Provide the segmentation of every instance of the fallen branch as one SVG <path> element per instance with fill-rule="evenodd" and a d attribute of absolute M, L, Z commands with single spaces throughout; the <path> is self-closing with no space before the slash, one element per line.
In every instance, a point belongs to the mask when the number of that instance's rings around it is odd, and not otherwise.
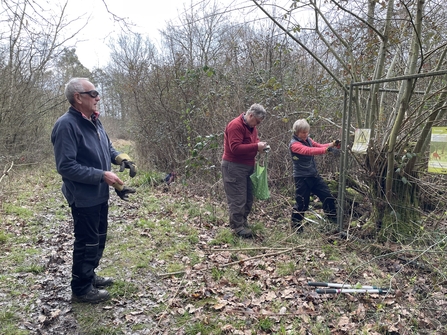
<path fill-rule="evenodd" d="M 432 269 L 426 265 L 420 262 L 402 257 L 398 257 L 397 259 L 403 262 L 404 262 L 403 266 L 407 266 L 407 265 L 416 269 L 418 269 L 427 272 L 432 272 Z"/>
<path fill-rule="evenodd" d="M 157 274 L 157 277 L 160 278 L 165 278 L 178 275 L 182 275 L 186 273 L 186 271 L 176 271 L 178 272 L 173 272 Z M 194 270 L 190 272 L 198 271 L 199 270 Z"/>
<path fill-rule="evenodd" d="M 290 317 L 304 315 L 308 316 L 312 316 L 317 315 L 317 312 L 309 310 L 305 312 L 300 311 L 292 313 L 294 312 L 286 313 L 288 312 L 280 313 L 276 313 L 263 311 L 263 312 L 256 311 L 250 310 L 251 311 L 246 310 L 242 310 L 234 308 L 235 309 L 229 309 L 225 311 L 230 314 L 248 315 L 252 316 L 256 316 L 283 317 Z"/>
<path fill-rule="evenodd" d="M 4 177 L 8 175 L 14 165 L 14 160 L 13 162 L 12 160 L 11 165 L 8 170 L 7 168 L 6 170 L 6 166 L 1 177 L 0 178 L 0 182 L 2 181 Z"/>
<path fill-rule="evenodd" d="M 251 260 L 260 258 L 265 257 L 275 256 L 281 254 L 288 252 L 290 252 L 297 248 L 298 247 L 293 247 L 295 248 L 289 248 L 285 250 L 279 252 L 267 254 L 263 254 L 252 257 L 245 259 L 233 262 L 227 263 L 222 265 L 218 265 L 219 268 L 221 268 L 237 264 L 246 262 Z"/>
<path fill-rule="evenodd" d="M 217 265 L 218 268 L 222 268 L 233 265 L 243 263 L 247 261 L 264 257 L 267 257 L 274 256 L 293 251 L 300 247 L 294 247 L 292 248 L 288 248 L 275 253 L 263 254 L 252 257 L 245 259 L 232 262 L 221 265 Z M 159 278 L 166 278 L 172 276 L 185 274 L 187 272 L 185 271 L 179 271 L 175 272 L 157 274 L 158 279 Z M 196 273 L 209 268 L 207 267 L 203 269 L 193 270 L 189 271 L 189 273 Z M 251 250 L 249 247 L 247 250 Z M 223 250 L 227 250 L 229 249 L 225 249 Z M 239 249 L 237 250 L 241 250 L 243 249 Z"/>

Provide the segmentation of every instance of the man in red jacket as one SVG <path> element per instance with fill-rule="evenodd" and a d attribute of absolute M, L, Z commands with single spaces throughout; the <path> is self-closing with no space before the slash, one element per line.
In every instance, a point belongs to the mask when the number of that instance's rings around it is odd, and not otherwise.
<path fill-rule="evenodd" d="M 252 184 L 249 176 L 254 172 L 255 158 L 258 152 L 263 152 L 267 147 L 267 143 L 259 141 L 257 130 L 256 126 L 260 124 L 265 118 L 266 112 L 263 106 L 258 104 L 253 104 L 248 110 L 234 119 L 227 125 L 224 135 L 224 151 L 221 164 L 225 191 L 229 209 L 229 223 L 235 234 L 244 238 L 253 238 L 253 233 L 247 222 L 247 218 L 251 210 L 253 203 L 253 197 Z"/>

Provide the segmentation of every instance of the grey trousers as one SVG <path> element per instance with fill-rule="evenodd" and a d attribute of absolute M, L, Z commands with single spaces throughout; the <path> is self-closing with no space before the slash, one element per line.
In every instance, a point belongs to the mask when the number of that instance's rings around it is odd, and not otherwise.
<path fill-rule="evenodd" d="M 253 202 L 253 188 L 250 176 L 254 171 L 254 167 L 243 164 L 235 163 L 223 160 L 221 164 L 224 187 L 227 199 L 229 211 L 229 221 L 230 227 L 237 232 L 248 226 L 247 218 L 252 208 Z"/>

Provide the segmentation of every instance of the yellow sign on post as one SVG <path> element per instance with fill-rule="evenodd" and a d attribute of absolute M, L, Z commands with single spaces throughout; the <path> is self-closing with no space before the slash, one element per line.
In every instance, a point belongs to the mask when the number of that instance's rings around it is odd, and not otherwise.
<path fill-rule="evenodd" d="M 369 129 L 356 129 L 355 132 L 354 142 L 352 148 L 352 152 L 357 153 L 365 154 L 367 151 L 368 145 L 370 138 L 370 134 L 371 130 Z"/>
<path fill-rule="evenodd" d="M 447 127 L 432 127 L 431 134 L 430 150 L 430 154 L 428 164 L 428 172 L 432 173 L 443 174 L 447 174 Z"/>

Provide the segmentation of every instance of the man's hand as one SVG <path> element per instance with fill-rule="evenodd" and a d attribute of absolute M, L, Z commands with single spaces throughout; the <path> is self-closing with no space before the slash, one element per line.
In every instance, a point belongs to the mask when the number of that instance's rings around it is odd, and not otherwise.
<path fill-rule="evenodd" d="M 135 163 L 131 161 L 130 157 L 126 154 L 119 154 L 115 159 L 116 163 L 120 165 L 120 167 L 119 172 L 123 172 L 125 168 L 126 168 L 130 169 L 129 174 L 132 179 L 137 173 L 137 168 Z"/>
<path fill-rule="evenodd" d="M 136 193 L 136 190 L 132 188 L 129 188 L 123 185 L 117 184 L 119 183 L 115 183 L 112 185 L 115 189 L 115 191 L 120 198 L 125 201 L 127 201 L 129 200 L 128 196 L 129 194 Z"/>
<path fill-rule="evenodd" d="M 261 152 L 266 152 L 265 150 L 267 147 L 270 148 L 266 142 L 260 142 L 256 143 L 258 144 L 258 152 L 263 153 Z"/>

